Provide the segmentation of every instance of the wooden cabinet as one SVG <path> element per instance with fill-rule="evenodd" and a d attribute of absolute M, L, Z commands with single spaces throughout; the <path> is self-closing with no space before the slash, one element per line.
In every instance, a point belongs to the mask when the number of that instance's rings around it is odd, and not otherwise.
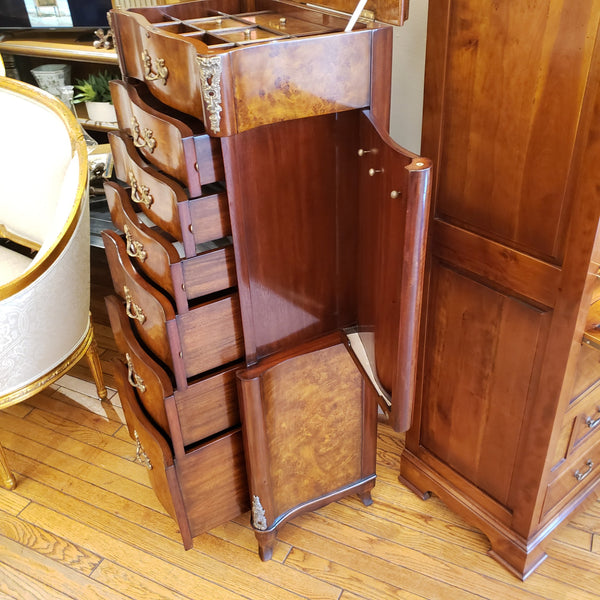
<path fill-rule="evenodd" d="M 413 400 L 430 183 L 430 161 L 402 150 L 388 136 L 392 28 L 363 18 L 347 33 L 348 16 L 277 0 L 203 0 L 181 4 L 110 13 L 124 80 L 111 84 L 120 132 L 109 135 L 118 181 L 105 185 L 112 218 L 122 235 L 103 233 L 116 295 L 108 301 L 112 327 L 122 355 L 120 391 L 137 409 L 128 413 L 146 415 L 147 443 L 163 449 L 166 477 L 155 478 L 157 492 L 178 519 L 186 548 L 194 535 L 247 509 L 254 495 L 263 499 L 269 540 L 260 546 L 267 559 L 276 528 L 293 515 L 347 493 L 359 492 L 366 501 L 374 480 L 376 406 L 378 401 L 398 430 L 409 422 Z M 278 454 L 290 456 L 297 449 L 315 476 L 286 470 Z M 239 450 L 239 401 L 244 402 L 244 453 Z M 270 458 L 269 481 L 261 477 L 266 452 Z M 396 21 L 405 18 L 403 3 L 396 7 Z M 253 520 L 260 541 L 262 521 Z M 300 412 L 293 398 L 307 407 Z"/>
<path fill-rule="evenodd" d="M 467 0 L 431 0 L 427 55 L 423 151 L 435 161 L 434 201 L 417 405 L 402 460 L 401 479 L 422 493 L 433 492 L 490 538 L 492 555 L 520 577 L 525 577 L 543 560 L 546 538 L 596 489 L 600 479 L 596 392 L 600 377 L 599 355 L 583 338 L 587 323 L 592 330 L 597 264 L 593 252 L 600 213 L 599 77 L 600 55 L 595 44 L 600 18 L 600 2 L 538 2 L 484 3 Z"/>

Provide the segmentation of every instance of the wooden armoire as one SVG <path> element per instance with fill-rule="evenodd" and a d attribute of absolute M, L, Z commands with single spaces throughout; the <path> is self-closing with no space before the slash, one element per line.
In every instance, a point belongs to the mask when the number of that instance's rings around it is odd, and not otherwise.
<path fill-rule="evenodd" d="M 545 546 L 554 529 L 595 493 L 600 481 L 600 352 L 598 343 L 600 242 L 597 233 L 600 210 L 600 49 L 598 41 L 600 0 L 514 0 L 510 2 L 463 0 L 430 0 L 425 91 L 423 153 L 434 160 L 433 202 L 417 397 L 414 418 L 402 457 L 401 480 L 420 493 L 432 492 L 489 537 L 492 556 L 523 579 L 543 561 Z"/>

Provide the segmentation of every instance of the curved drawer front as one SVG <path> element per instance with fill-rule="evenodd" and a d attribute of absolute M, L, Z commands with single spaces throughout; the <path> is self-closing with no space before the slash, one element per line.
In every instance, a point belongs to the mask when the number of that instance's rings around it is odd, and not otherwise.
<path fill-rule="evenodd" d="M 171 265 L 178 263 L 180 259 L 179 254 L 173 245 L 146 225 L 140 222 L 132 208 L 125 189 L 114 182 L 108 181 L 103 185 L 113 224 L 125 234 L 126 249 L 128 256 L 132 258 L 137 269 L 143 272 L 174 298 L 176 296 L 171 273 Z"/>
<path fill-rule="evenodd" d="M 128 258 L 123 240 L 114 231 L 103 231 L 102 236 L 115 292 L 124 300 L 126 313 L 134 325 L 135 329 L 142 340 L 151 351 L 165 364 L 174 370 L 174 365 L 167 327 L 167 322 L 175 319 L 175 313 L 168 299 L 151 286 L 135 271 Z"/>
<path fill-rule="evenodd" d="M 125 360 L 127 384 L 136 390 L 135 395 L 155 424 L 167 436 L 171 439 L 171 445 L 175 447 L 176 454 L 183 453 L 184 447 L 200 442 L 221 432 L 238 426 L 240 422 L 235 373 L 244 364 L 240 363 L 200 379 L 186 388 L 173 390 L 172 386 L 167 374 L 138 343 L 134 335 L 120 299 L 111 295 L 106 301 L 110 322 L 117 346 Z M 169 423 L 166 408 L 169 396 L 173 396 L 177 417 L 177 423 Z"/>
<path fill-rule="evenodd" d="M 105 182 L 104 187 L 112 221 L 125 235 L 126 250 L 128 255 L 132 259 L 136 269 L 146 275 L 175 300 L 178 312 L 185 312 L 189 309 L 187 301 L 234 287 L 236 282 L 233 248 L 229 242 L 223 245 L 202 251 L 192 258 L 181 258 L 174 246 L 158 233 L 139 221 L 131 206 L 125 190 L 115 182 Z"/>
<path fill-rule="evenodd" d="M 127 384 L 136 390 L 136 396 L 156 426 L 160 428 L 164 434 L 170 437 L 171 433 L 164 403 L 165 398 L 173 393 L 172 385 L 167 374 L 143 349 L 137 341 L 131 329 L 130 324 L 121 300 L 115 296 L 110 296 L 105 299 L 112 330 L 116 344 L 124 359 L 127 371 L 126 378 Z"/>
<path fill-rule="evenodd" d="M 144 157 L 156 167 L 186 185 L 192 198 L 201 194 L 201 186 L 223 180 L 224 172 L 219 140 L 206 135 L 201 122 L 196 120 L 192 121 L 186 115 L 180 115 L 176 118 L 168 115 L 169 107 L 157 104 L 142 84 L 130 84 L 120 81 L 113 81 L 111 85 L 111 92 L 115 106 L 120 130 L 126 132 L 132 139 L 134 145 Z M 186 123 L 181 119 L 187 119 L 191 121 Z M 155 102 L 154 107 L 148 102 Z"/>
<path fill-rule="evenodd" d="M 104 231 L 102 235 L 115 290 L 125 301 L 127 315 L 133 323 L 135 330 L 152 353 L 173 370 L 178 389 L 187 387 L 187 379 L 224 365 L 241 359 L 243 355 L 243 341 L 239 301 L 236 293 L 198 305 L 187 312 L 176 315 L 168 299 L 150 285 L 135 271 L 128 258 L 123 240 L 112 231 Z"/>
<path fill-rule="evenodd" d="M 186 234 L 189 239 L 188 244 L 195 245 L 187 229 L 181 227 L 178 203 L 187 201 L 187 196 L 183 188 L 174 181 L 146 165 L 139 157 L 128 138 L 120 133 L 110 132 L 109 139 L 113 156 L 115 173 L 118 179 L 131 186 L 130 191 L 130 200 L 140 208 L 150 219 L 154 223 L 176 239 L 186 244 Z"/>
<path fill-rule="evenodd" d="M 120 398 L 130 434 L 137 444 L 136 458 L 147 470 L 152 487 L 160 502 L 171 516 L 177 519 L 178 516 L 174 508 L 173 495 L 179 495 L 175 479 L 173 487 L 167 474 L 170 470 L 174 476 L 174 466 L 173 457 L 168 444 L 148 419 L 139 405 L 134 391 L 127 383 L 127 367 L 120 361 L 116 359 L 113 361 L 115 377 Z"/>

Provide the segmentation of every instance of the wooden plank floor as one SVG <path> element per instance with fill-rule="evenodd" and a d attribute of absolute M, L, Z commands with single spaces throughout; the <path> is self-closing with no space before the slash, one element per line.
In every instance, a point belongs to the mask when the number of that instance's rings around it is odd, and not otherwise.
<path fill-rule="evenodd" d="M 549 558 L 524 584 L 487 556 L 488 540 L 442 505 L 435 497 L 423 503 L 397 481 L 403 438 L 384 424 L 379 426 L 377 480 L 371 507 L 365 508 L 356 497 L 348 498 L 296 519 L 281 529 L 272 561 L 261 563 L 247 514 L 194 539 L 194 548 L 184 552 L 176 526 L 159 504 L 149 486 L 145 468 L 135 462 L 135 446 L 127 434 L 117 394 L 112 390 L 107 403 L 96 400 L 85 361 L 55 386 L 27 402 L 0 412 L 0 436 L 19 483 L 15 492 L 0 490 L 0 599 L 183 600 L 290 600 L 302 598 L 325 600 L 454 599 L 527 600 L 597 600 L 600 596 L 600 501 L 591 505 L 560 530 L 548 550 Z M 108 382 L 113 384 L 108 361 L 115 352 L 101 302 L 106 287 L 95 279 L 93 309 Z"/>

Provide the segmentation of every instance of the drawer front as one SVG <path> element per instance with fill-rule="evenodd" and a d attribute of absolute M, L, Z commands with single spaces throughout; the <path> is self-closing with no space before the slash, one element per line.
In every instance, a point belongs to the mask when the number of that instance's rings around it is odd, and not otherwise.
<path fill-rule="evenodd" d="M 235 518 L 249 509 L 249 501 L 241 430 L 238 428 L 200 446 L 177 461 L 177 471 L 185 507 L 192 535 L 194 536 Z"/>
<path fill-rule="evenodd" d="M 160 502 L 171 516 L 177 519 L 177 515 L 174 507 L 173 496 L 180 494 L 173 476 L 175 475 L 173 456 L 167 443 L 153 426 L 143 413 L 133 390 L 127 383 L 127 367 L 120 361 L 115 359 L 113 362 L 115 377 L 120 398 L 130 434 L 137 444 L 136 459 L 146 467 L 151 484 Z"/>
<path fill-rule="evenodd" d="M 235 374 L 237 370 L 243 367 L 243 363 L 239 363 L 234 366 L 196 381 L 185 390 L 175 390 L 174 397 L 179 422 L 183 445 L 188 446 L 240 425 L 240 418 Z"/>
<path fill-rule="evenodd" d="M 108 296 L 105 301 L 115 342 L 125 361 L 126 373 L 125 381 L 127 385 L 136 390 L 136 396 L 152 420 L 154 425 L 160 429 L 165 436 L 172 437 L 164 403 L 166 397 L 170 396 L 173 392 L 171 383 L 166 373 L 143 349 L 137 341 L 131 329 L 123 304 L 120 299 L 114 296 Z"/>
<path fill-rule="evenodd" d="M 103 231 L 102 236 L 115 291 L 125 300 L 126 312 L 139 336 L 152 353 L 173 370 L 178 388 L 187 387 L 187 379 L 241 359 L 243 355 L 243 341 L 239 301 L 237 293 L 201 304 L 182 314 L 176 314 L 167 298 L 146 282 L 134 269 L 127 256 L 124 242 L 114 231 Z"/>
<path fill-rule="evenodd" d="M 126 250 L 128 255 L 133 261 L 137 269 L 142 271 L 173 297 L 176 295 L 171 274 L 171 265 L 180 261 L 179 254 L 173 245 L 147 226 L 139 221 L 130 203 L 125 189 L 115 182 L 108 181 L 103 185 L 113 224 L 125 234 Z"/>
<path fill-rule="evenodd" d="M 600 431 L 600 384 L 589 392 L 577 405 L 575 409 L 577 415 L 575 422 L 572 439 L 572 447 L 575 451 L 581 444 L 585 442 L 597 432 Z"/>
<path fill-rule="evenodd" d="M 131 258 L 136 270 L 145 274 L 175 300 L 179 312 L 188 311 L 188 301 L 233 287 L 236 283 L 233 249 L 230 244 L 201 252 L 192 258 L 181 259 L 175 247 L 160 234 L 139 221 L 131 206 L 125 190 L 116 182 L 105 182 L 104 187 L 113 224 L 124 232 L 127 255 Z"/>
<path fill-rule="evenodd" d="M 119 128 L 131 137 L 134 145 L 145 158 L 156 167 L 187 186 L 191 197 L 200 196 L 201 186 L 223 180 L 224 172 L 219 140 L 207 135 L 200 121 L 195 121 L 191 127 L 180 119 L 165 114 L 166 106 L 153 106 L 147 103 L 152 101 L 143 86 L 116 81 L 111 83 L 111 91 L 116 110 Z"/>
<path fill-rule="evenodd" d="M 576 494 L 597 482 L 600 476 L 600 435 L 589 439 L 589 442 L 595 441 L 593 445 L 590 443 L 583 445 L 579 451 L 573 454 L 561 469 L 560 474 L 549 483 L 542 512 L 544 517 L 552 510 L 561 506 L 567 502 Z"/>
<path fill-rule="evenodd" d="M 114 288 L 117 294 L 125 301 L 126 313 L 139 336 L 149 349 L 164 363 L 174 370 L 174 366 L 167 329 L 167 321 L 174 319 L 175 315 L 173 308 L 167 298 L 143 280 L 132 266 L 127 256 L 123 240 L 114 231 L 103 231 L 102 236 Z"/>
<path fill-rule="evenodd" d="M 197 66 L 195 48 L 182 38 L 169 35 L 171 31 L 165 33 L 154 28 L 145 20 L 132 12 L 123 17 L 117 15 L 113 18 L 119 30 L 120 46 L 119 46 L 124 73 L 129 77 L 144 81 L 155 97 L 165 104 L 189 114 L 202 115 L 202 95 L 198 79 L 195 75 Z"/>
<path fill-rule="evenodd" d="M 179 216 L 179 203 L 186 202 L 187 196 L 183 188 L 174 181 L 146 165 L 137 155 L 132 143 L 127 137 L 120 133 L 111 132 L 108 136 L 113 156 L 115 173 L 118 179 L 131 186 L 130 193 L 130 201 L 144 212 L 152 222 L 176 239 L 185 243 L 186 229 L 182 229 Z"/>

